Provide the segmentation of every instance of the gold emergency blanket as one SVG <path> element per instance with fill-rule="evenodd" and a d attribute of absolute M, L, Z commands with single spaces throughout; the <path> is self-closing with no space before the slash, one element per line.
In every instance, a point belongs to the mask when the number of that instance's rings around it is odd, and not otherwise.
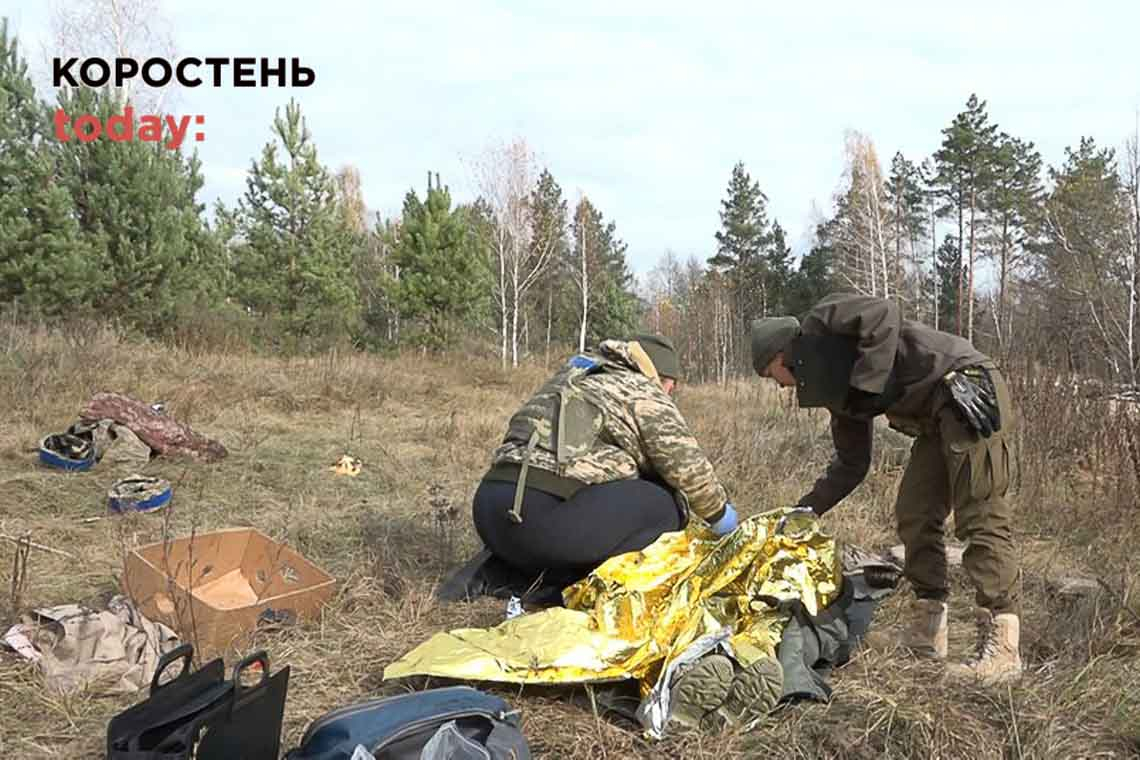
<path fill-rule="evenodd" d="M 776 522 L 789 511 L 777 510 L 747 518 L 734 532 L 720 539 L 700 525 L 663 535 L 646 549 L 609 558 L 586 578 L 563 590 L 565 608 L 552 608 L 516 617 L 490 629 L 460 629 L 438 634 L 389 665 L 384 672 L 385 679 L 419 675 L 513 683 L 578 683 L 639 678 L 644 695 L 651 688 L 662 668 L 698 637 L 731 626 L 730 646 L 743 667 L 764 656 L 773 656 L 789 615 L 776 608 L 777 602 L 799 599 L 811 615 L 829 604 L 838 594 L 841 575 L 834 543 L 814 519 L 793 513 L 780 536 L 775 534 Z"/>

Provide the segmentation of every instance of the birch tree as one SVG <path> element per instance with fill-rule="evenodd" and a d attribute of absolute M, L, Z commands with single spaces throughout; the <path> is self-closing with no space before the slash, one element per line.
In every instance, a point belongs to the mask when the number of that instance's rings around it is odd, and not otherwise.
<path fill-rule="evenodd" d="M 1125 148 L 1125 175 L 1124 182 L 1127 199 L 1126 204 L 1131 217 L 1126 236 L 1128 248 L 1128 321 L 1127 340 L 1129 351 L 1128 356 L 1130 371 L 1129 383 L 1133 386 L 1137 385 L 1137 366 L 1136 345 L 1137 341 L 1136 326 L 1138 315 L 1138 293 L 1140 274 L 1140 118 Z"/>
<path fill-rule="evenodd" d="M 52 57 L 69 57 L 132 58 L 141 64 L 148 58 L 155 57 L 174 60 L 176 51 L 171 25 L 163 10 L 161 0 L 52 0 L 50 7 L 50 37 L 52 48 L 45 46 L 44 55 L 50 71 Z M 137 76 L 126 81 L 117 91 L 120 102 L 132 102 L 138 109 L 159 114 L 177 90 L 176 82 L 164 87 L 149 87 Z"/>
<path fill-rule="evenodd" d="M 848 131 L 845 142 L 845 168 L 841 186 L 843 190 L 837 197 L 835 238 L 841 253 L 840 277 L 848 286 L 865 294 L 887 298 L 892 296 L 892 283 L 898 279 L 893 265 L 891 211 L 887 198 L 883 174 L 873 143 L 869 137 L 857 131 Z"/>
<path fill-rule="evenodd" d="M 578 351 L 584 351 L 589 330 L 590 317 L 600 278 L 605 233 L 600 213 L 585 195 L 580 195 L 571 224 L 571 233 L 574 261 L 572 269 L 572 279 L 578 294 Z"/>
<path fill-rule="evenodd" d="M 481 197 L 487 205 L 492 219 L 491 251 L 496 271 L 494 296 L 499 314 L 501 361 L 505 368 L 509 352 L 512 367 L 518 367 L 520 316 L 528 293 L 549 265 L 557 245 L 556 236 L 536 234 L 530 209 L 532 191 L 535 186 L 537 163 L 534 153 L 523 138 L 517 138 L 511 142 L 488 147 L 475 165 L 476 183 Z M 534 245 L 534 240 L 546 240 L 544 245 Z"/>
<path fill-rule="evenodd" d="M 362 235 L 367 229 L 366 208 L 362 194 L 360 173 L 356 167 L 351 165 L 343 165 L 335 174 L 338 198 L 346 225 L 353 231 Z"/>

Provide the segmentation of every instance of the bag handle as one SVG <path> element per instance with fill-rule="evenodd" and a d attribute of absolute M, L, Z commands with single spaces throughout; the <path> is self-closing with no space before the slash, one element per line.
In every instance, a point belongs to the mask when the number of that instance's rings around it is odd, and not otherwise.
<path fill-rule="evenodd" d="M 187 643 L 179 646 L 161 656 L 151 681 L 150 690 L 151 695 L 179 680 L 190 675 L 190 671 L 193 655 L 193 646 Z M 160 678 L 168 667 L 176 661 L 183 661 L 182 669 L 179 674 L 166 683 L 160 683 Z"/>
<path fill-rule="evenodd" d="M 236 707 L 242 702 L 247 692 L 256 690 L 266 685 L 269 680 L 270 663 L 267 652 L 263 650 L 258 650 L 245 657 L 235 665 L 232 671 L 233 695 L 232 707 Z M 261 666 L 261 677 L 258 683 L 251 686 L 244 685 L 241 680 L 241 676 L 244 671 L 256 664 Z"/>

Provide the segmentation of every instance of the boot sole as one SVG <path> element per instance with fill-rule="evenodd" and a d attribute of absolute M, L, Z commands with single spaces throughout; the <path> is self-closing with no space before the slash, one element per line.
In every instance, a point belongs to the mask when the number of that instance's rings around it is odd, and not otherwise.
<path fill-rule="evenodd" d="M 733 681 L 733 668 L 731 660 L 722 655 L 711 655 L 704 658 L 681 676 L 671 690 L 669 719 L 689 728 L 700 728 L 705 717 L 717 709 L 724 701 L 728 694 Z"/>
<path fill-rule="evenodd" d="M 720 730 L 730 726 L 748 731 L 771 712 L 778 702 L 783 692 L 784 676 L 781 664 L 774 658 L 766 657 L 750 665 L 734 678 L 727 697 L 719 708 L 705 720 L 705 728 Z"/>

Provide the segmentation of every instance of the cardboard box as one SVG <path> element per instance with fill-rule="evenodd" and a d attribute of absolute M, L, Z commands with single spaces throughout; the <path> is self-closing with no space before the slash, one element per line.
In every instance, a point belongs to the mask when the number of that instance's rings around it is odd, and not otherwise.
<path fill-rule="evenodd" d="M 238 649 L 257 625 L 259 617 L 267 610 L 304 620 L 314 618 L 335 591 L 336 579 L 295 551 L 248 527 L 222 530 L 143 546 L 128 554 L 122 585 L 124 593 L 134 600 L 144 615 L 171 627 L 203 657 L 219 655 L 232 646 Z"/>

